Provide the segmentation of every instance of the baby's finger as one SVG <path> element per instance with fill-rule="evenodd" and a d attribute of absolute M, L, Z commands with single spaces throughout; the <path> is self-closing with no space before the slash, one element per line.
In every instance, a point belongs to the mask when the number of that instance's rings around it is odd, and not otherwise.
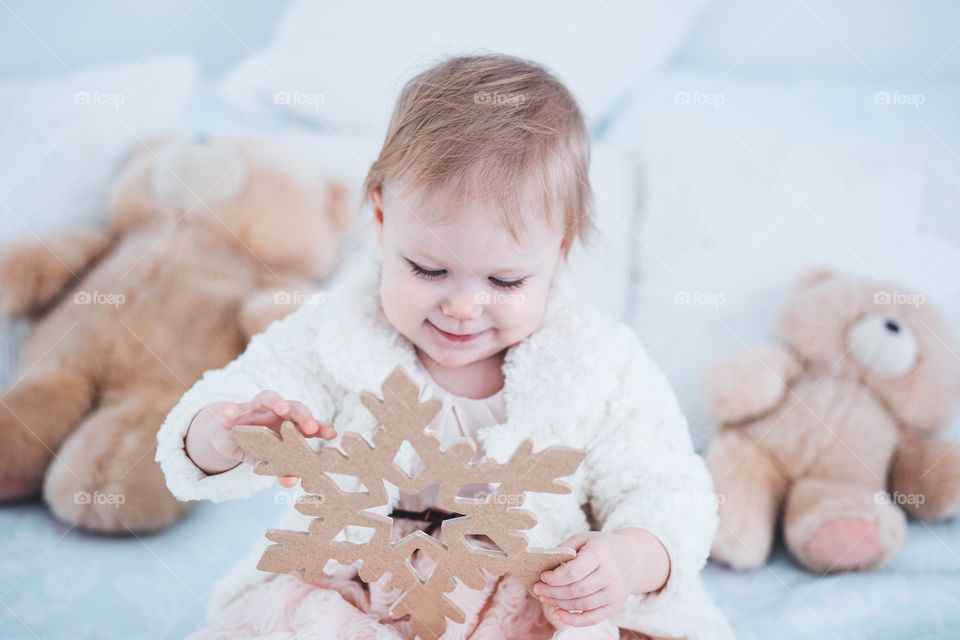
<path fill-rule="evenodd" d="M 283 400 L 282 396 L 277 392 L 272 390 L 263 390 L 255 395 L 251 400 L 249 404 L 255 407 L 269 408 L 278 402 L 282 402 Z"/>
<path fill-rule="evenodd" d="M 265 426 L 276 429 L 281 425 L 285 418 L 278 414 L 276 410 L 270 406 L 256 399 L 236 405 L 235 413 L 229 417 L 229 425 L 233 426 L 241 424 Z M 280 407 L 286 411 L 288 408 L 284 402 Z M 279 404 L 274 401 L 274 405 Z"/>
<path fill-rule="evenodd" d="M 312 416 L 309 410 L 303 403 L 295 401 L 288 402 L 289 410 L 285 416 L 289 419 L 292 419 L 297 426 L 304 435 L 315 435 L 319 429 L 319 424 Z"/>
<path fill-rule="evenodd" d="M 225 403 L 213 413 L 212 420 L 216 425 L 224 429 L 228 429 L 231 425 L 233 420 L 242 410 L 242 403 Z"/>
<path fill-rule="evenodd" d="M 289 404 L 277 392 L 270 390 L 264 390 L 257 394 L 248 404 L 251 409 L 255 411 L 271 411 L 281 416 L 286 414 L 289 410 Z"/>
<path fill-rule="evenodd" d="M 594 532 L 588 531 L 582 531 L 574 534 L 558 546 L 571 548 L 575 551 L 579 551 L 580 548 L 589 541 Z"/>
<path fill-rule="evenodd" d="M 545 597 L 541 597 L 540 600 L 543 604 L 558 607 L 570 611 L 584 611 L 598 608 L 602 606 L 611 604 L 609 590 L 605 588 L 582 597 L 560 599 Z"/>
<path fill-rule="evenodd" d="M 287 488 L 290 488 L 295 486 L 299 478 L 288 476 L 283 476 L 278 478 L 281 485 Z"/>
<path fill-rule="evenodd" d="M 229 458 L 242 459 L 242 450 L 236 438 L 230 434 L 228 428 L 214 428 L 210 436 L 210 446 L 220 455 Z"/>
<path fill-rule="evenodd" d="M 311 436 L 318 436 L 327 439 L 334 439 L 338 433 L 330 426 L 322 423 L 316 420 L 306 405 L 297 401 L 288 401 L 289 411 L 280 416 L 284 419 L 291 419 L 298 427 L 304 435 Z"/>
<path fill-rule="evenodd" d="M 242 403 L 231 402 L 229 403 L 224 403 L 221 407 L 218 413 L 221 416 L 225 418 L 231 418 L 235 416 L 240 412 Z"/>
<path fill-rule="evenodd" d="M 285 419 L 271 411 L 251 411 L 239 415 L 232 419 L 228 424 L 228 428 L 239 425 L 249 425 L 264 426 L 272 429 L 277 430 Z"/>
<path fill-rule="evenodd" d="M 597 624 L 612 615 L 612 610 L 610 606 L 604 606 L 599 608 L 583 612 L 571 612 L 561 608 L 557 608 L 553 614 L 562 622 L 571 626 L 582 627 Z"/>
<path fill-rule="evenodd" d="M 598 568 L 585 578 L 572 584 L 557 586 L 552 586 L 543 582 L 539 582 L 534 585 L 533 591 L 538 597 L 554 600 L 569 599 L 587 596 L 610 586 L 602 571 Z"/>
<path fill-rule="evenodd" d="M 541 581 L 552 586 L 568 585 L 580 581 L 592 573 L 600 565 L 595 553 L 590 553 L 589 549 L 582 549 L 575 558 L 564 563 L 555 569 L 541 573 Z"/>
<path fill-rule="evenodd" d="M 545 604 L 556 606 L 567 611 L 588 611 L 602 607 L 610 604 L 609 600 L 609 596 L 606 590 L 600 590 L 587 596 L 569 599 L 551 599 L 553 598 L 541 599 Z"/>
<path fill-rule="evenodd" d="M 337 432 L 332 426 L 320 423 L 320 431 L 318 435 L 322 438 L 329 440 L 331 440 L 337 437 Z"/>

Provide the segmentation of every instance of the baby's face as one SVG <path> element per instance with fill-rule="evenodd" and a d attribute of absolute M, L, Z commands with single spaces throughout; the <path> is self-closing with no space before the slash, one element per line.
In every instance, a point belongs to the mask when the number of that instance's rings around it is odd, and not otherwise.
<path fill-rule="evenodd" d="M 459 367 L 472 364 L 494 355 L 525 338 L 538 328 L 542 320 L 552 279 L 562 255 L 563 235 L 561 230 L 551 228 L 541 215 L 533 215 L 520 242 L 515 241 L 506 227 L 492 214 L 478 206 L 475 210 L 463 211 L 450 223 L 427 223 L 429 207 L 442 207 L 444 203 L 414 194 L 404 195 L 387 185 L 382 196 L 374 195 L 373 202 L 378 238 L 383 254 L 381 302 L 386 317 L 397 330 L 434 361 L 443 367 Z"/>

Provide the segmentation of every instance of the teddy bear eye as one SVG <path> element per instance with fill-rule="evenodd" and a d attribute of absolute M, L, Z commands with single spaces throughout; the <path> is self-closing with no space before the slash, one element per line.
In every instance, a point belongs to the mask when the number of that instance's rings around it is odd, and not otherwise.
<path fill-rule="evenodd" d="M 918 357 L 918 346 L 915 338 L 908 325 L 898 318 L 879 314 L 875 314 L 860 318 L 848 331 L 847 342 L 849 350 L 860 363 L 875 374 L 883 376 L 896 376 L 903 375 L 915 365 Z"/>

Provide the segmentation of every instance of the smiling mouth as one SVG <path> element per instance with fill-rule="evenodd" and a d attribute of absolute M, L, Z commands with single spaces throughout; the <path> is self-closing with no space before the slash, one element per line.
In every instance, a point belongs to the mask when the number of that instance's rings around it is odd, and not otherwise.
<path fill-rule="evenodd" d="M 427 321 L 430 326 L 442 337 L 450 341 L 460 343 L 467 342 L 487 333 L 489 329 L 477 333 L 467 334 L 456 334 L 447 332 L 439 328 L 431 322 Z"/>

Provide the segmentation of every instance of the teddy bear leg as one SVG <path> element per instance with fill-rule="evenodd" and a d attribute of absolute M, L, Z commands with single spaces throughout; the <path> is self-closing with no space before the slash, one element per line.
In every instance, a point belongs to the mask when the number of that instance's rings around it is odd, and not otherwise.
<path fill-rule="evenodd" d="M 712 559 L 737 569 L 754 569 L 765 563 L 771 550 L 779 507 L 786 489 L 787 482 L 766 453 L 735 433 L 720 433 L 711 446 L 706 458 L 707 465 L 713 477 L 719 504 L 719 527 L 711 552 Z"/>
<path fill-rule="evenodd" d="M 57 460 L 52 466 L 44 482 L 43 493 L 54 514 L 65 522 L 89 530 L 101 532 L 139 532 L 160 529 L 178 521 L 189 509 L 191 503 L 178 501 L 167 489 L 162 471 L 155 461 L 157 430 L 168 412 L 176 404 L 176 397 L 159 394 L 153 396 L 130 396 L 102 406 L 89 416 L 64 443 Z"/>
<path fill-rule="evenodd" d="M 814 478 L 805 478 L 796 482 L 789 495 L 784 517 L 784 534 L 787 546 L 799 562 L 813 571 L 825 573 L 829 572 L 880 567 L 893 557 L 902 546 L 906 533 L 906 520 L 903 511 L 883 498 L 885 492 L 867 486 L 838 480 Z"/>
<path fill-rule="evenodd" d="M 960 444 L 931 436 L 906 440 L 900 444 L 892 462 L 890 473 L 890 485 L 893 501 L 914 517 L 923 520 L 939 520 L 960 515 Z"/>
<path fill-rule="evenodd" d="M 39 493 L 44 475 L 65 437 L 89 410 L 93 402 L 94 390 L 91 381 L 62 362 L 42 361 L 21 374 L 20 378 L 0 396 L 0 500 L 10 500 Z"/>

